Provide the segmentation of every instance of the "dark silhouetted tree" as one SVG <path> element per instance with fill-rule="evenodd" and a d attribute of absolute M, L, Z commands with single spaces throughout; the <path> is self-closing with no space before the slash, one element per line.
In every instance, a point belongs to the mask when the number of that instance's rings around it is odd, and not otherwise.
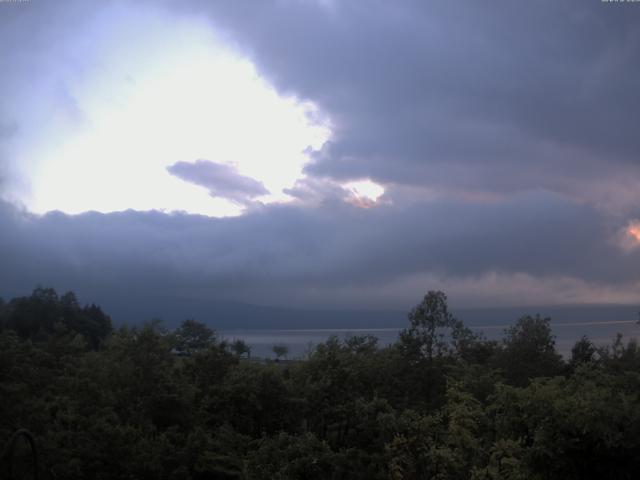
<path fill-rule="evenodd" d="M 468 348 L 478 338 L 449 312 L 446 295 L 440 291 L 429 291 L 424 297 L 422 301 L 412 309 L 408 316 L 411 326 L 400 333 L 400 342 L 408 353 L 419 356 L 428 360 Z"/>
<path fill-rule="evenodd" d="M 204 323 L 191 319 L 185 319 L 174 333 L 175 339 L 175 348 L 178 353 L 186 355 L 191 355 L 197 351 L 208 347 L 214 344 L 216 340 L 216 333 Z"/>
<path fill-rule="evenodd" d="M 235 339 L 230 345 L 231 351 L 235 353 L 239 358 L 246 354 L 249 359 L 251 356 L 251 348 L 244 340 L 240 339 Z"/>
<path fill-rule="evenodd" d="M 288 346 L 281 344 L 278 345 L 274 345 L 272 348 L 273 353 L 276 355 L 276 359 L 278 360 L 281 358 L 286 358 L 289 352 Z"/>
<path fill-rule="evenodd" d="M 527 385 L 532 378 L 559 375 L 563 369 L 562 357 L 555 350 L 555 339 L 550 328 L 550 318 L 543 318 L 537 315 L 535 317 L 525 316 L 519 319 L 516 324 L 505 330 L 505 335 L 502 352 L 499 356 L 499 365 L 505 373 L 507 381 L 512 384 L 522 386 Z"/>
<path fill-rule="evenodd" d="M 568 364 L 573 368 L 574 368 L 581 364 L 594 361 L 597 351 L 597 349 L 593 343 L 589 340 L 587 336 L 584 336 L 573 345 L 571 352 L 571 358 Z"/>

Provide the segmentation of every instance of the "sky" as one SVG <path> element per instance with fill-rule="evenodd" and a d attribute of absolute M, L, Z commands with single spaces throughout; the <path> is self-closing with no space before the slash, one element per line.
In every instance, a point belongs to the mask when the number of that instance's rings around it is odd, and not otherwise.
<path fill-rule="evenodd" d="M 317 0 L 209 1 L 33 0 L 0 3 L 0 295 L 7 298 L 43 285 L 75 290 L 84 301 L 144 305 L 158 300 L 230 302 L 310 309 L 408 310 L 430 289 L 445 290 L 454 306 L 469 307 L 640 303 L 640 3 L 592 0 L 486 1 L 355 1 Z"/>

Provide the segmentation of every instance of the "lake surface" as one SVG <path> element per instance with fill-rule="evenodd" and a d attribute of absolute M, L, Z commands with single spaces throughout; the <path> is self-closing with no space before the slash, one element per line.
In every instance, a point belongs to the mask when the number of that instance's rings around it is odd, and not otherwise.
<path fill-rule="evenodd" d="M 379 340 L 379 346 L 387 346 L 397 340 L 400 329 L 394 328 L 374 328 L 372 329 L 303 329 L 265 330 L 222 330 L 218 333 L 225 339 L 232 341 L 236 339 L 242 339 L 250 346 L 254 357 L 275 358 L 271 348 L 275 345 L 286 345 L 289 350 L 289 358 L 302 358 L 313 346 L 326 341 L 330 336 L 334 335 L 341 339 L 356 335 L 375 335 Z M 556 345 L 559 352 L 568 357 L 575 342 L 585 335 L 599 346 L 610 344 L 618 332 L 623 334 L 625 339 L 640 337 L 640 325 L 634 320 L 615 321 L 551 323 L 553 332 L 556 337 Z M 482 331 L 488 339 L 497 339 L 501 338 L 508 324 L 500 325 L 486 325 L 468 326 L 475 331 Z"/>

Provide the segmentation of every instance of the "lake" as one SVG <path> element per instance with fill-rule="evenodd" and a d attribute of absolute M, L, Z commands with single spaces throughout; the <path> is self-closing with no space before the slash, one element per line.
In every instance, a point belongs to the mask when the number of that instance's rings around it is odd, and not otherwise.
<path fill-rule="evenodd" d="M 370 334 L 378 337 L 380 346 L 385 346 L 397 340 L 400 329 L 395 328 L 351 329 L 344 329 L 309 329 L 255 330 L 220 330 L 220 335 L 226 340 L 242 339 L 250 346 L 254 357 L 272 358 L 276 357 L 271 350 L 274 345 L 286 345 L 289 350 L 289 358 L 303 358 L 312 346 L 324 342 L 333 334 L 341 339 L 349 336 Z M 610 344 L 618 332 L 623 334 L 626 339 L 640 337 L 640 326 L 635 320 L 621 320 L 619 321 L 607 321 L 551 323 L 553 332 L 556 337 L 556 345 L 559 352 L 565 356 L 569 356 L 574 343 L 584 335 L 588 336 L 593 342 L 600 346 Z M 472 330 L 484 332 L 485 336 L 490 339 L 498 339 L 502 337 L 504 330 L 510 326 L 502 323 L 502 325 L 483 325 L 469 326 Z"/>

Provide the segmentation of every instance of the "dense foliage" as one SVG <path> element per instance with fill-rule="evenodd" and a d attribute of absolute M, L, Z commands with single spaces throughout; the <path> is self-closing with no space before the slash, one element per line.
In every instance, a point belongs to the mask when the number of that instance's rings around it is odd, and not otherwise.
<path fill-rule="evenodd" d="M 52 289 L 36 289 L 32 295 L 0 304 L 0 448 L 16 428 L 25 427 L 34 434 L 40 453 L 41 477 L 71 479 L 394 479 L 632 479 L 640 475 L 640 351 L 633 340 L 625 344 L 619 336 L 609 348 L 597 348 L 586 338 L 580 339 L 566 362 L 556 351 L 548 319 L 526 316 L 505 332 L 503 341 L 489 341 L 474 333 L 448 312 L 445 294 L 431 291 L 409 314 L 409 325 L 391 347 L 379 348 L 375 337 L 332 338 L 318 346 L 303 360 L 262 361 L 250 358 L 248 347 L 241 342 L 227 346 L 204 324 L 188 319 L 175 331 L 165 330 L 159 322 L 113 330 L 110 319 L 95 305 L 80 307 L 73 293 L 58 296 Z"/>

